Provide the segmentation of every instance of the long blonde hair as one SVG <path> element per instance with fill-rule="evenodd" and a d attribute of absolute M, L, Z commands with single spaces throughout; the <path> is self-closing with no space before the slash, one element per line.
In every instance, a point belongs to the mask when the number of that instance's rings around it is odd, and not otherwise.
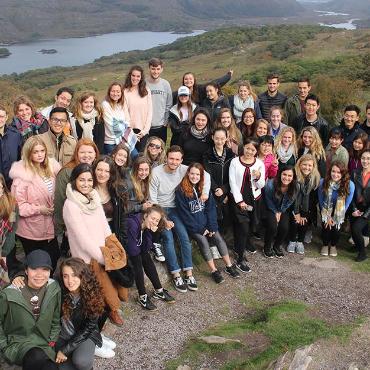
<path fill-rule="evenodd" d="M 143 156 L 151 163 L 151 167 L 154 162 L 158 162 L 159 165 L 165 163 L 166 161 L 166 150 L 164 141 L 160 138 L 156 136 L 151 136 L 147 141 L 143 152 Z M 161 152 L 158 157 L 157 159 L 152 159 L 151 157 L 148 149 L 150 144 L 155 140 L 160 142 L 161 148 Z"/>
<path fill-rule="evenodd" d="M 248 90 L 253 99 L 253 101 L 256 101 L 257 99 L 257 95 L 254 91 L 249 81 L 247 80 L 243 80 L 238 83 L 238 92 L 236 93 L 239 93 L 239 88 L 243 86 L 247 87 Z"/>
<path fill-rule="evenodd" d="M 291 132 L 292 134 L 292 141 L 291 145 L 293 146 L 293 154 L 297 159 L 297 152 L 296 133 L 293 127 L 288 126 L 283 128 L 282 128 L 275 140 L 274 153 L 277 154 L 277 152 L 281 145 L 283 136 L 287 132 Z"/>
<path fill-rule="evenodd" d="M 35 174 L 42 176 L 49 177 L 54 177 L 54 176 L 48 156 L 47 148 L 45 143 L 40 137 L 36 135 L 31 137 L 26 140 L 22 149 L 22 159 L 26 169 L 30 170 Z M 45 150 L 45 157 L 43 162 L 39 166 L 35 166 L 32 160 L 32 153 L 34 149 L 37 145 L 43 146 Z"/>
<path fill-rule="evenodd" d="M 134 162 L 133 165 L 131 174 L 131 178 L 136 196 L 137 200 L 141 202 L 145 201 L 148 198 L 149 194 L 149 184 L 151 176 L 151 165 L 149 161 L 144 157 L 142 156 L 138 156 Z M 140 180 L 138 177 L 138 171 L 141 164 L 147 164 L 149 167 L 149 173 L 148 177 L 144 180 Z"/>
<path fill-rule="evenodd" d="M 303 174 L 300 168 L 300 165 L 304 162 L 306 162 L 311 161 L 313 164 L 313 168 L 311 173 L 309 176 L 309 186 L 311 189 L 315 189 L 319 186 L 320 178 L 320 174 L 318 170 L 317 162 L 314 156 L 310 154 L 305 154 L 299 158 L 295 166 L 295 169 L 297 180 L 300 184 L 304 184 L 306 179 L 306 178 Z"/>
<path fill-rule="evenodd" d="M 297 140 L 297 145 L 298 149 L 306 148 L 305 147 L 303 141 L 303 135 L 306 131 L 310 132 L 313 138 L 313 141 L 311 146 L 309 149 L 309 153 L 313 155 L 317 162 L 321 159 L 326 160 L 325 151 L 325 150 L 322 144 L 322 141 L 316 128 L 312 126 L 308 126 L 304 128 L 303 128 Z"/>
<path fill-rule="evenodd" d="M 242 135 L 236 124 L 231 111 L 229 108 L 222 108 L 219 113 L 217 117 L 216 124 L 216 128 L 223 128 L 227 131 L 227 135 L 230 140 L 230 138 L 234 141 L 239 145 L 242 143 Z M 228 112 L 231 118 L 231 123 L 229 127 L 224 127 L 221 122 L 221 117 L 224 112 Z"/>

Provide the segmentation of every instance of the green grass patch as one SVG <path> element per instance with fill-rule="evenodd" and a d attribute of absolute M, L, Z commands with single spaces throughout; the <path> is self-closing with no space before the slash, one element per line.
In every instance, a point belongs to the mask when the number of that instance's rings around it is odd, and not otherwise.
<path fill-rule="evenodd" d="M 178 358 L 167 363 L 167 370 L 175 369 L 181 364 L 187 364 L 195 368 L 212 355 L 229 352 L 233 352 L 233 360 L 225 363 L 222 369 L 226 370 L 245 369 L 264 369 L 272 361 L 287 351 L 292 351 L 302 346 L 310 344 L 321 338 L 337 337 L 343 340 L 347 339 L 354 328 L 358 326 L 360 322 L 343 325 L 331 325 L 320 319 L 312 317 L 308 306 L 300 302 L 292 301 L 288 301 L 269 306 L 264 306 L 260 303 L 254 303 L 258 308 L 255 314 L 247 318 L 218 325 L 206 331 L 202 335 L 206 336 L 211 335 L 221 336 L 226 338 L 239 339 L 241 343 L 233 342 L 226 345 L 209 345 L 196 338 L 191 339 L 185 347 L 184 351 Z M 246 338 L 254 335 L 258 335 L 266 338 L 266 347 L 254 352 Z M 242 301 L 250 302 L 251 293 L 248 291 L 240 295 Z"/>

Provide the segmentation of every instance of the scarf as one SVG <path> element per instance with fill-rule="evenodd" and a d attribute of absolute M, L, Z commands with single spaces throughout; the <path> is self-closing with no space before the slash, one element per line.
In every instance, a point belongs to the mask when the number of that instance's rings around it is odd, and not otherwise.
<path fill-rule="evenodd" d="M 293 145 L 290 145 L 288 149 L 286 150 L 282 147 L 284 146 L 279 146 L 276 153 L 278 157 L 279 162 L 283 163 L 284 164 L 288 162 L 290 158 L 294 155 L 293 149 Z"/>
<path fill-rule="evenodd" d="M 192 135 L 193 136 L 197 139 L 201 140 L 205 139 L 205 138 L 209 133 L 209 129 L 207 125 L 203 130 L 199 131 L 199 129 L 198 131 L 195 125 L 193 125 L 190 127 L 190 131 Z"/>
<path fill-rule="evenodd" d="M 233 112 L 237 122 L 241 122 L 241 117 L 243 112 L 246 108 L 250 108 L 254 109 L 254 101 L 251 95 L 244 101 L 242 100 L 238 94 L 234 95 L 234 105 Z"/>
<path fill-rule="evenodd" d="M 94 189 L 89 193 L 87 197 L 79 192 L 80 191 L 73 190 L 70 183 L 68 185 L 67 183 L 66 193 L 67 199 L 71 200 L 72 201 L 79 206 L 83 213 L 88 214 L 92 214 L 97 208 L 101 203 L 99 195 L 95 189 Z"/>
<path fill-rule="evenodd" d="M 330 181 L 328 192 L 327 196 L 324 202 L 322 210 L 322 220 L 325 224 L 331 217 L 333 220 L 336 228 L 339 230 L 341 225 L 344 221 L 345 215 L 345 197 L 338 194 L 337 200 L 335 205 L 334 214 L 332 217 L 333 209 L 334 205 L 333 204 L 333 192 L 338 191 L 340 186 L 339 184 L 332 181 Z"/>
<path fill-rule="evenodd" d="M 82 134 L 82 138 L 84 138 L 89 139 L 93 141 L 93 129 L 95 125 L 95 121 L 97 116 L 98 116 L 98 112 L 94 109 L 89 113 L 83 113 L 82 111 L 82 118 L 78 118 L 77 120 L 81 127 L 83 131 Z"/>
<path fill-rule="evenodd" d="M 213 153 L 217 161 L 221 163 L 222 167 L 224 165 L 226 158 L 226 150 L 227 149 L 223 148 L 223 152 L 221 156 L 219 156 L 217 152 L 215 147 L 213 145 L 212 151 L 213 149 Z"/>
<path fill-rule="evenodd" d="M 18 118 L 15 119 L 15 125 L 17 129 L 21 134 L 24 140 L 31 136 L 39 134 L 39 131 L 45 119 L 42 115 L 42 114 L 37 112 L 35 115 L 31 117 L 30 121 L 25 121 Z"/>
<path fill-rule="evenodd" d="M 9 216 L 8 220 L 3 218 L 0 220 L 0 251 L 3 246 L 4 246 L 6 239 L 7 235 L 13 231 L 14 224 L 16 220 L 16 213 L 15 209 L 13 209 Z"/>

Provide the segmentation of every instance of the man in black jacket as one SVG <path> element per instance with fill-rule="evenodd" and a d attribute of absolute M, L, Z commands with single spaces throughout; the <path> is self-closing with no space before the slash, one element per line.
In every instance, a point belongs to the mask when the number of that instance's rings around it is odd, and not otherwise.
<path fill-rule="evenodd" d="M 356 136 L 361 133 L 366 133 L 362 129 L 359 121 L 360 115 L 360 108 L 357 106 L 352 104 L 345 107 L 343 118 L 340 124 L 344 134 L 344 140 L 342 144 L 348 151 L 352 146 L 352 144 Z"/>

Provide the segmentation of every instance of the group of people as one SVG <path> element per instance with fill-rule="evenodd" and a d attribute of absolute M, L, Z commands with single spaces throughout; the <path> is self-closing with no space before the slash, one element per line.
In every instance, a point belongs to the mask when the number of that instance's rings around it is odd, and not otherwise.
<path fill-rule="evenodd" d="M 91 369 L 94 355 L 113 357 L 116 343 L 101 334 L 106 319 L 119 326 L 124 325 L 119 306 L 128 299 L 128 290 L 135 282 L 140 306 L 149 311 L 157 309 L 156 300 L 173 304 L 176 297 L 162 286 L 152 255 L 158 262 L 166 262 L 175 289 L 181 293 L 198 290 L 198 283 L 193 274 L 192 239 L 197 245 L 208 266 L 211 278 L 218 284 L 223 283 L 225 274 L 236 279 L 251 271 L 246 255 L 257 251 L 252 239 L 264 239 L 263 253 L 266 258 L 283 258 L 286 252 L 304 254 L 306 244 L 311 242 L 313 232 L 321 221 L 322 255 L 336 257 L 341 226 L 347 218 L 351 227 L 351 239 L 359 262 L 367 258 L 365 246 L 369 243 L 368 221 L 370 214 L 370 151 L 369 147 L 370 103 L 366 107 L 366 121 L 360 125 L 360 108 L 355 105 L 345 106 L 341 125 L 329 125 L 321 115 L 319 97 L 312 93 L 309 78 L 298 80 L 298 94 L 288 98 L 279 91 L 279 75 L 267 75 L 267 90 L 257 97 L 248 81 L 240 81 L 236 95 L 226 97 L 220 88 L 232 78 L 233 71 L 205 85 L 198 84 L 193 73 L 185 73 L 180 88 L 172 93 L 169 82 L 162 78 L 163 62 L 154 57 L 149 62 L 149 77 L 145 79 L 143 67 L 136 65 L 130 69 L 124 83 L 112 82 L 101 105 L 93 92 L 84 92 L 75 101 L 70 112 L 74 91 L 66 87 L 58 90 L 54 104 L 38 112 L 29 98 L 22 96 L 14 101 L 14 119 L 7 125 L 8 112 L 0 105 L 0 242 L 2 261 L 13 283 L 0 292 L 0 350 L 8 361 L 22 365 L 24 369 Z M 25 268 L 17 258 L 15 245 L 17 239 L 26 254 Z M 154 287 L 149 296 L 144 280 L 144 273 Z M 224 267 L 215 262 L 216 257 L 222 259 Z"/>

